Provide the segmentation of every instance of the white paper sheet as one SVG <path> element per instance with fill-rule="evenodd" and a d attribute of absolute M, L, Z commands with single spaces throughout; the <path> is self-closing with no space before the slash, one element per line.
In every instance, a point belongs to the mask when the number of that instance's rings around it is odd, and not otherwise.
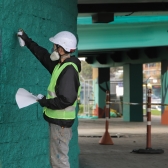
<path fill-rule="evenodd" d="M 16 101 L 19 108 L 19 109 L 22 108 L 26 107 L 32 104 L 37 103 L 37 97 L 35 96 L 34 95 L 23 88 L 19 88 L 15 96 Z"/>

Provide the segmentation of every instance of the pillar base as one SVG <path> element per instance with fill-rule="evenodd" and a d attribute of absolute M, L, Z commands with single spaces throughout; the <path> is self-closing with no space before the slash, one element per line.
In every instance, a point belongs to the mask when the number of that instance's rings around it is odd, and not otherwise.
<path fill-rule="evenodd" d="M 145 149 L 139 149 L 131 151 L 134 153 L 143 154 L 160 154 L 164 153 L 164 150 L 160 149 L 157 149 L 147 148 Z"/>

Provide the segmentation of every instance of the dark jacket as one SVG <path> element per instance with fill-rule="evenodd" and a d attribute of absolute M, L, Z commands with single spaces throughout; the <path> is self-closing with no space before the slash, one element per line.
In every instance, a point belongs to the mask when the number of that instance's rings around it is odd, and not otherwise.
<path fill-rule="evenodd" d="M 74 101 L 77 99 L 78 89 L 80 85 L 78 73 L 72 65 L 68 65 L 61 73 L 57 81 L 57 84 L 55 88 L 55 92 L 57 96 L 56 98 L 50 99 L 46 99 L 45 106 L 49 108 L 54 110 L 59 109 L 63 109 L 69 106 L 73 105 Z M 60 61 L 51 61 L 50 57 L 50 53 L 44 48 L 40 46 L 36 43 L 30 39 L 26 41 L 26 45 L 28 48 L 33 54 L 49 72 L 51 75 L 55 67 L 59 62 Z M 70 127 L 74 124 L 74 119 L 72 120 L 53 119 L 49 118 L 44 114 L 44 118 L 47 122 L 51 123 L 56 124 L 63 127 Z M 80 73 L 81 69 L 81 63 L 79 59 L 74 56 L 70 56 L 72 57 L 66 59 L 60 66 L 64 64 L 66 62 L 72 62 L 76 64 Z"/>

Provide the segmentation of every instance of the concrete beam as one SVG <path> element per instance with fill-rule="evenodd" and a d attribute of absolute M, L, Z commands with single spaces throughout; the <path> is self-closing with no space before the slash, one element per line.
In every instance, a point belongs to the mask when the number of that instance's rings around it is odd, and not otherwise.
<path fill-rule="evenodd" d="M 102 57 L 98 59 L 102 60 L 104 61 L 99 62 L 96 56 L 91 56 L 86 58 L 93 60 L 87 63 L 91 64 L 93 68 L 94 67 L 100 68 L 101 67 L 111 67 L 122 66 L 126 64 L 139 64 L 155 62 L 159 62 L 163 60 L 168 60 L 168 47 L 149 47 L 147 48 L 131 49 L 128 51 L 117 51 L 111 54 L 106 54 L 102 55 L 102 54 L 97 55 Z"/>
<path fill-rule="evenodd" d="M 102 24 L 82 25 L 78 25 L 77 30 L 79 38 L 79 42 L 78 47 L 79 53 L 81 52 L 99 50 L 112 50 L 116 49 L 133 48 L 153 47 L 158 46 L 167 46 L 168 44 L 168 22 L 164 21 L 162 22 L 152 22 L 140 23 L 136 23 L 108 24 Z"/>

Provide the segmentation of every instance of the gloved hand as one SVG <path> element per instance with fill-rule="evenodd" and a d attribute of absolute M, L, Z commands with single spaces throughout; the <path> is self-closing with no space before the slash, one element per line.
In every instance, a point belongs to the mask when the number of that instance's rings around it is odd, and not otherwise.
<path fill-rule="evenodd" d="M 38 100 L 43 98 L 45 96 L 41 94 L 38 94 L 37 97 Z"/>
<path fill-rule="evenodd" d="M 37 100 L 42 107 L 46 106 L 47 108 L 47 100 L 45 95 L 42 99 L 39 99 Z"/>
<path fill-rule="evenodd" d="M 17 33 L 17 36 L 22 38 L 25 42 L 26 46 L 27 44 L 30 40 L 30 39 L 27 34 L 23 31 L 22 35 L 18 35 Z"/>

